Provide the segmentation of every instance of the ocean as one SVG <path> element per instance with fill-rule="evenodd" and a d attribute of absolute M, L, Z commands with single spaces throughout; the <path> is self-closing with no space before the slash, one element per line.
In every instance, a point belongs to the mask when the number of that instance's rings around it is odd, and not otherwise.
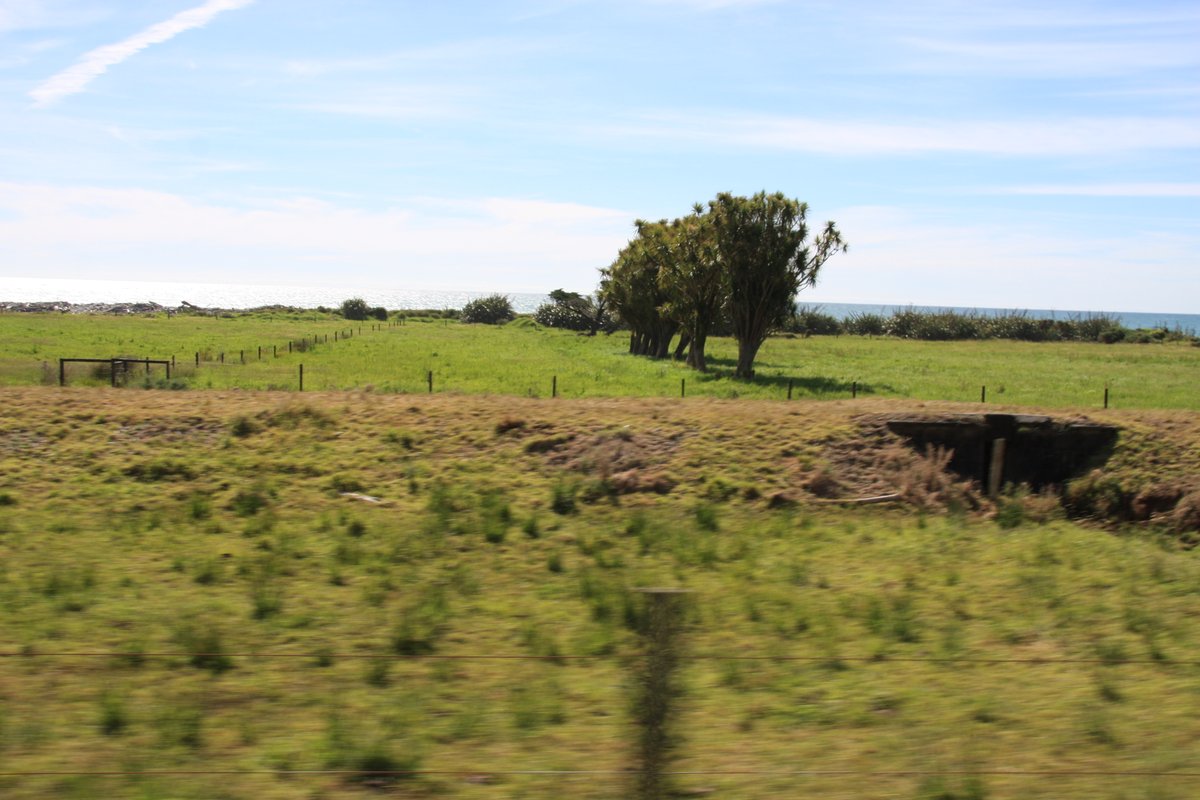
<path fill-rule="evenodd" d="M 280 305 L 309 308 L 339 306 L 346 298 L 361 297 L 372 306 L 383 306 L 389 309 L 438 309 L 461 308 L 466 302 L 493 293 L 471 291 L 341 286 L 297 286 L 185 283 L 140 281 L 15 278 L 0 277 L 0 302 L 29 302 L 60 301 L 74 304 L 152 302 L 175 308 L 185 301 L 200 307 L 239 309 L 270 305 Z M 1033 318 L 1081 318 L 1101 313 L 1118 318 L 1126 328 L 1164 328 L 1195 334 L 1200 331 L 1200 314 L 1157 312 L 1133 312 L 1116 310 L 1018 309 L 843 303 L 806 303 L 801 295 L 800 305 L 818 309 L 840 319 L 862 313 L 888 314 L 897 309 L 972 311 L 984 314 L 1000 314 L 1019 311 Z M 510 292 L 508 296 L 515 310 L 529 314 L 549 299 L 545 294 Z"/>

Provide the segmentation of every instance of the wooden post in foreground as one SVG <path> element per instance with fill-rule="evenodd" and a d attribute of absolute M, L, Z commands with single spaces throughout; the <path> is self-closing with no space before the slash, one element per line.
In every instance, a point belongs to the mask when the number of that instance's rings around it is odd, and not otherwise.
<path fill-rule="evenodd" d="M 299 391 L 303 392 L 304 388 L 304 366 L 301 362 L 299 365 Z"/>
<path fill-rule="evenodd" d="M 676 744 L 672 729 L 679 713 L 675 703 L 679 690 L 676 673 L 682 659 L 678 640 L 683 628 L 684 610 L 683 597 L 688 590 L 670 588 L 641 588 L 633 590 L 646 596 L 645 618 L 642 628 L 643 657 L 635 667 L 633 717 L 636 727 L 635 735 L 634 796 L 640 800 L 664 800 L 673 794 L 669 769 L 672 751 Z"/>

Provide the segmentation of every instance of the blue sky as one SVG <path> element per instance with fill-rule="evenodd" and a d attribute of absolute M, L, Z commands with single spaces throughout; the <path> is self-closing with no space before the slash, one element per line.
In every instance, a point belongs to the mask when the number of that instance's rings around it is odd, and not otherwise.
<path fill-rule="evenodd" d="M 633 219 L 679 216 L 719 192 L 780 191 L 809 202 L 813 222 L 836 219 L 852 249 L 828 263 L 809 301 L 1198 312 L 1200 289 L 1200 5 L 1190 2 L 770 2 L 766 0 L 529 0 L 431 3 L 388 0 L 0 0 L 0 276 L 448 288 L 509 291 L 588 290 L 631 234 Z"/>

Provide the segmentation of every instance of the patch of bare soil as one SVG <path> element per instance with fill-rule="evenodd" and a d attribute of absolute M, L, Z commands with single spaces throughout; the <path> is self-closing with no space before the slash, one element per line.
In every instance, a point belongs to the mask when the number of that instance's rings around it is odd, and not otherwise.
<path fill-rule="evenodd" d="M 169 420 L 150 420 L 123 424 L 111 433 L 110 441 L 152 441 L 168 443 L 186 442 L 216 443 L 226 431 L 226 425 L 219 421 L 194 418 Z"/>

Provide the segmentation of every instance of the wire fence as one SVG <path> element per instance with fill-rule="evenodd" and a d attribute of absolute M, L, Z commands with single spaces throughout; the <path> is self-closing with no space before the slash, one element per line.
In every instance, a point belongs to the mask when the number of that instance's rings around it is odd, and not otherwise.
<path fill-rule="evenodd" d="M 273 776 L 279 778 L 335 778 L 363 780 L 438 777 L 476 780 L 511 777 L 577 779 L 596 778 L 625 783 L 640 773 L 638 767 L 581 769 L 495 768 L 481 765 L 446 768 L 258 768 L 25 769 L 0 768 L 0 778 L 15 779 L 89 777 L 130 778 L 161 778 Z M 840 778 L 863 780 L 976 778 L 1065 780 L 1076 779 L 1118 779 L 1192 782 L 1200 778 L 1200 769 L 1045 768 L 887 769 L 806 768 L 802 769 L 745 769 L 714 766 L 710 768 L 670 769 L 661 774 L 671 778 L 803 779 Z M 645 656 L 644 652 L 546 655 L 518 653 L 417 653 L 413 654 L 313 651 L 293 652 L 251 651 L 209 652 L 177 650 L 135 652 L 137 660 L 221 658 L 290 663 L 320 659 L 422 662 L 470 661 L 485 662 L 630 662 Z M 1049 657 L 1024 658 L 963 656 L 956 657 L 851 655 L 836 657 L 839 662 L 881 665 L 912 664 L 988 666 L 1021 665 L 1036 667 L 1071 665 L 1091 665 L 1108 667 L 1149 666 L 1163 669 L 1200 668 L 1200 659 Z M 129 659 L 131 652 L 104 650 L 26 650 L 0 652 L 0 665 L 61 659 L 106 660 Z M 703 652 L 678 654 L 679 662 L 756 662 L 817 664 L 830 661 L 828 656 L 771 655 Z"/>

